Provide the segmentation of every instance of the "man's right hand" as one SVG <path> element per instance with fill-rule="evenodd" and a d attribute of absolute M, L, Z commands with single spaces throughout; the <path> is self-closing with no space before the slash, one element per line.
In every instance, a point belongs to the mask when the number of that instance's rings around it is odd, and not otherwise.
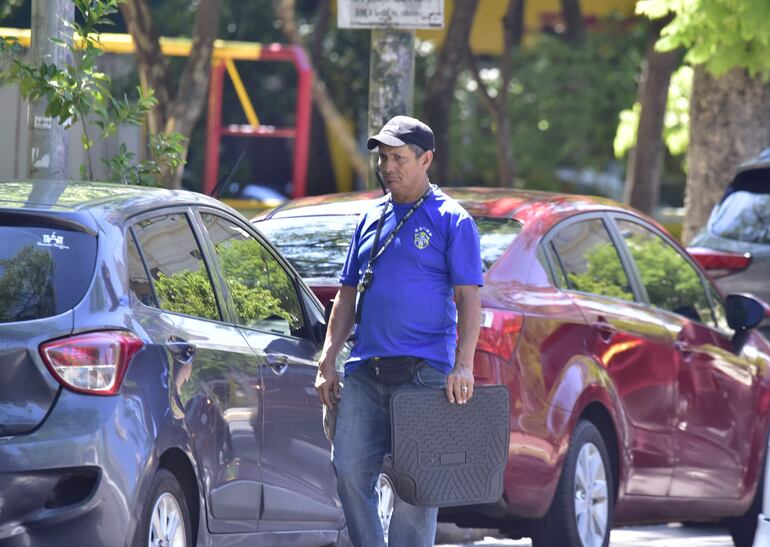
<path fill-rule="evenodd" d="M 315 386 L 316 390 L 322 403 L 330 409 L 335 407 L 338 403 L 341 397 L 341 393 L 339 377 L 335 367 L 334 362 L 328 363 L 320 361 Z"/>

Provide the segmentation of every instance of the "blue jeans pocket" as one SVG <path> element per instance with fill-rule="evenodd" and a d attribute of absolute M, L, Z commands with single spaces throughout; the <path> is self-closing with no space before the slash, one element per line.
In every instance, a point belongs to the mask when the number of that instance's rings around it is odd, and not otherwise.
<path fill-rule="evenodd" d="M 415 380 L 417 384 L 423 387 L 431 389 L 443 389 L 446 384 L 446 374 L 437 370 L 428 364 L 423 364 L 417 371 L 415 375 Z"/>

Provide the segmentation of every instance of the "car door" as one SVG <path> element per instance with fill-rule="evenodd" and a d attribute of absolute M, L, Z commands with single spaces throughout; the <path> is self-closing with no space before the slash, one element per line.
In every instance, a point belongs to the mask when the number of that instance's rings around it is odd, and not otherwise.
<path fill-rule="evenodd" d="M 261 498 L 259 455 L 261 432 L 261 404 L 259 370 L 253 351 L 237 328 L 223 319 L 229 316 L 208 262 L 191 223 L 191 211 L 184 208 L 158 212 L 136 219 L 130 229 L 128 248 L 128 266 L 135 316 L 155 343 L 167 348 L 172 366 L 169 372 L 169 387 L 172 394 L 172 404 L 177 418 L 184 419 L 191 434 L 204 492 L 207 523 L 211 532 L 256 532 Z"/>
<path fill-rule="evenodd" d="M 641 295 L 628 272 L 628 268 L 607 228 L 607 218 L 601 214 L 580 216 L 560 224 L 547 241 L 560 271 L 557 281 L 581 310 L 588 325 L 586 340 L 588 350 L 607 372 L 621 407 L 617 410 L 630 427 L 624 432 L 629 453 L 625 487 L 626 494 L 662 496 L 668 492 L 675 462 L 672 435 L 676 368 L 672 347 L 672 337 L 656 313 L 639 302 Z"/>
<path fill-rule="evenodd" d="M 260 461 L 263 484 L 263 502 L 259 531 L 317 530 L 322 522 L 324 528 L 339 529 L 344 521 L 336 491 L 336 481 L 330 458 L 330 445 L 323 432 L 321 405 L 314 387 L 321 339 L 323 334 L 321 313 L 309 294 L 300 289 L 294 274 L 283 260 L 247 225 L 231 217 L 202 210 L 201 216 L 219 260 L 219 265 L 235 306 L 238 324 L 259 360 L 264 404 Z"/>
<path fill-rule="evenodd" d="M 677 462 L 670 492 L 671 496 L 698 498 L 704 497 L 733 498 L 743 495 L 742 485 L 755 421 L 752 410 L 755 406 L 755 375 L 753 366 L 746 357 L 733 351 L 730 340 L 732 335 L 723 320 L 717 323 L 706 287 L 706 280 L 687 257 L 660 233 L 630 217 L 617 217 L 617 226 L 633 259 L 651 305 L 657 308 L 662 319 L 675 336 L 677 366 L 674 441 Z"/>

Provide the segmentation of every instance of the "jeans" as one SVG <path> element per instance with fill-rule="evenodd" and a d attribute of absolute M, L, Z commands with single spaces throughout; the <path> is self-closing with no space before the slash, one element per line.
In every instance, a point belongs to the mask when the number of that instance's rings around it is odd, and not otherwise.
<path fill-rule="evenodd" d="M 332 457 L 337 478 L 338 490 L 342 504 L 350 537 L 356 547 L 385 547 L 385 542 L 377 507 L 378 501 L 375 487 L 382 469 L 384 456 L 391 451 L 390 422 L 389 408 L 391 395 L 399 391 L 409 389 L 443 389 L 446 381 L 446 375 L 427 365 L 422 365 L 410 382 L 394 386 L 382 384 L 371 378 L 365 366 L 360 367 L 345 378 L 337 419 L 336 431 L 332 451 Z M 438 508 L 412 506 L 396 497 L 388 534 L 388 543 L 393 547 L 429 547 L 434 545 Z"/>

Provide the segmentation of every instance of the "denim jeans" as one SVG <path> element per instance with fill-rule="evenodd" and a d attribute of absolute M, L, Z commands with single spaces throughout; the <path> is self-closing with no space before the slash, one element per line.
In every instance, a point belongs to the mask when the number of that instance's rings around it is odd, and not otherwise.
<path fill-rule="evenodd" d="M 422 365 L 410 382 L 394 386 L 382 384 L 372 379 L 363 365 L 345 377 L 337 420 L 332 456 L 337 478 L 338 490 L 345 514 L 349 535 L 356 547 L 384 547 L 385 543 L 377 506 L 378 500 L 375 487 L 383 466 L 384 455 L 391 452 L 390 420 L 389 409 L 391 395 L 404 389 L 443 389 L 446 381 L 446 375 L 427 365 Z M 396 497 L 389 528 L 389 544 L 393 547 L 428 547 L 434 545 L 438 508 L 413 506 Z"/>

